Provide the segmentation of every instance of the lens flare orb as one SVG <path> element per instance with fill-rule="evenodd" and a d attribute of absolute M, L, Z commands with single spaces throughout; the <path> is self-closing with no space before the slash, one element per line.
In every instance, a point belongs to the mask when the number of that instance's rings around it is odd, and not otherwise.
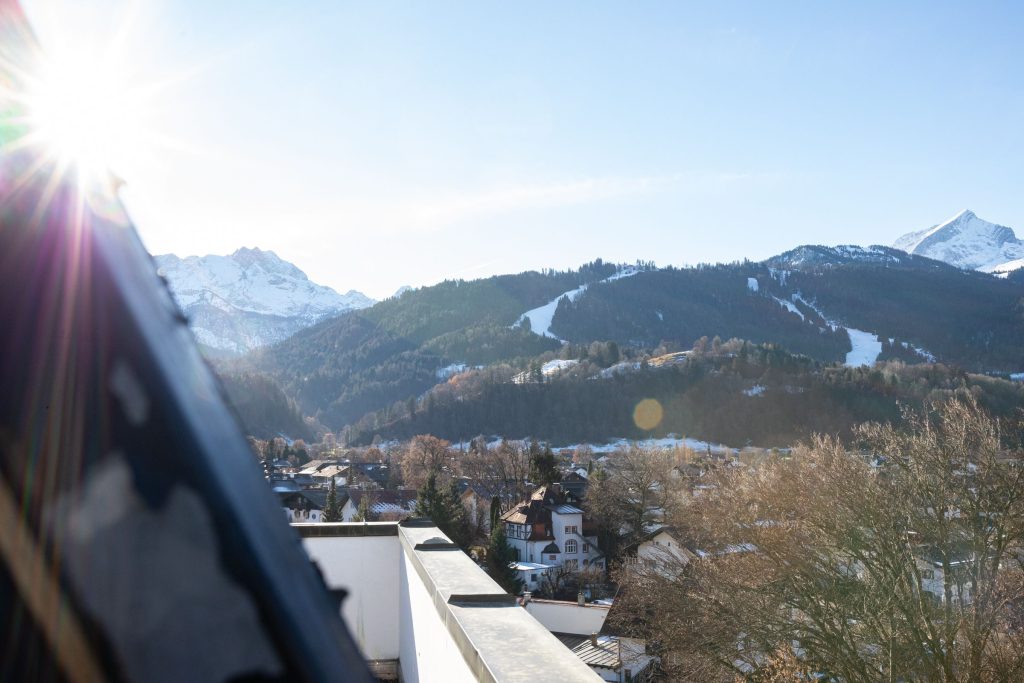
<path fill-rule="evenodd" d="M 639 429 L 646 430 L 651 430 L 656 428 L 661 422 L 663 418 L 663 408 L 658 400 L 651 398 L 640 400 L 636 406 L 633 413 L 633 418 L 634 422 Z"/>

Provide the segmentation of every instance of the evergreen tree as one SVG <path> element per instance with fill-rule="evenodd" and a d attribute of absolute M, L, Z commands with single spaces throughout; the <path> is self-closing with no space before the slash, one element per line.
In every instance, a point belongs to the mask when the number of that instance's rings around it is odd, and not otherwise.
<path fill-rule="evenodd" d="M 455 543 L 463 548 L 468 547 L 470 541 L 467 522 L 464 509 L 459 498 L 456 482 L 453 480 L 447 488 L 443 490 L 437 486 L 437 470 L 432 470 L 429 474 L 425 483 L 418 491 L 416 510 L 416 515 L 430 518 L 439 529 L 444 533 Z"/>
<path fill-rule="evenodd" d="M 460 548 L 467 549 L 472 541 L 467 515 L 457 488 L 457 482 L 453 479 L 449 484 L 445 503 L 448 508 L 449 526 L 443 530 Z"/>
<path fill-rule="evenodd" d="M 559 472 L 556 463 L 556 459 L 550 447 L 546 446 L 542 449 L 535 442 L 531 442 L 530 448 L 531 456 L 531 477 L 535 483 L 544 485 L 553 483 L 559 479 Z"/>
<path fill-rule="evenodd" d="M 449 524 L 450 520 L 448 507 L 445 503 L 445 495 L 437 488 L 437 477 L 436 470 L 431 470 L 428 475 L 426 480 L 417 492 L 416 515 L 429 518 L 442 530 Z"/>
<path fill-rule="evenodd" d="M 323 514 L 323 522 L 338 522 L 342 521 L 341 509 L 337 499 L 336 483 L 333 477 L 332 477 L 325 507 Z"/>
<path fill-rule="evenodd" d="M 372 512 L 369 499 L 370 497 L 369 493 L 364 493 L 361 499 L 356 512 L 352 519 L 353 522 L 368 522 L 375 521 L 376 515 Z"/>
<path fill-rule="evenodd" d="M 503 525 L 499 523 L 492 528 L 487 555 L 488 571 L 491 577 L 508 592 L 514 595 L 518 594 L 523 587 L 523 583 L 516 571 L 511 565 L 516 559 L 514 551 L 508 543 Z"/>
<path fill-rule="evenodd" d="M 490 524 L 489 529 L 492 531 L 501 524 L 500 518 L 501 512 L 500 500 L 498 495 L 494 495 L 491 500 L 490 509 Z"/>

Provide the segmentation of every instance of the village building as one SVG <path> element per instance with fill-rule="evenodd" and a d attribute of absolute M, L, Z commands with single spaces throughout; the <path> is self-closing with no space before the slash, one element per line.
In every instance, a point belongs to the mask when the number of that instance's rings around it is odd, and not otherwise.
<path fill-rule="evenodd" d="M 417 497 L 417 491 L 412 489 L 388 490 L 369 490 L 350 488 L 345 491 L 345 499 L 343 505 L 340 496 L 338 501 L 341 506 L 342 522 L 352 522 L 357 514 L 364 498 L 367 498 L 367 506 L 373 521 L 400 521 L 409 517 L 415 512 Z"/>
<path fill-rule="evenodd" d="M 657 657 L 649 654 L 644 641 L 620 636 L 609 632 L 606 619 L 614 606 L 583 601 L 582 594 L 577 601 L 537 599 L 527 593 L 519 600 L 527 612 L 536 619 L 603 680 L 612 683 L 643 683 L 652 679 L 659 661 Z"/>
<path fill-rule="evenodd" d="M 519 562 L 537 563 L 561 568 L 569 572 L 592 571 L 603 571 L 607 569 L 603 553 L 598 549 L 596 531 L 579 506 L 579 500 L 571 493 L 564 491 L 558 483 L 538 488 L 529 498 L 502 515 L 508 542 L 514 551 Z"/>
<path fill-rule="evenodd" d="M 294 523 L 319 522 L 323 521 L 323 512 L 326 505 L 327 491 L 319 490 L 308 490 L 282 491 L 275 489 L 289 521 Z"/>

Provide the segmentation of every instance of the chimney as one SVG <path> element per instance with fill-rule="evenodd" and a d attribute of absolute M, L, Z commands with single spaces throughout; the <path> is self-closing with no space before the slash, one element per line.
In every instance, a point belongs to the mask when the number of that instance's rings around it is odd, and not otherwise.
<path fill-rule="evenodd" d="M 580 592 L 579 590 L 577 598 L 577 602 L 580 607 L 585 606 L 586 602 L 584 594 L 581 590 Z"/>
<path fill-rule="evenodd" d="M 590 640 L 591 644 L 593 647 L 597 647 L 598 643 L 597 637 L 597 633 L 596 632 L 592 632 L 590 636 Z"/>

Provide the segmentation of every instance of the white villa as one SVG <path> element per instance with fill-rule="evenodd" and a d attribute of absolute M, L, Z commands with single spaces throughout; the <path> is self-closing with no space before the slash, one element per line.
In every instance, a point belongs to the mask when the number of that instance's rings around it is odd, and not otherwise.
<path fill-rule="evenodd" d="M 604 556 L 597 548 L 597 537 L 584 519 L 584 511 L 575 505 L 579 502 L 571 493 L 563 491 L 559 484 L 539 487 L 529 499 L 512 508 L 502 516 L 509 545 L 513 548 L 521 565 L 527 567 L 535 564 L 550 567 L 559 567 L 572 572 L 592 570 L 602 571 L 606 569 Z M 540 572 L 535 570 L 520 571 L 528 589 L 536 587 Z"/>

